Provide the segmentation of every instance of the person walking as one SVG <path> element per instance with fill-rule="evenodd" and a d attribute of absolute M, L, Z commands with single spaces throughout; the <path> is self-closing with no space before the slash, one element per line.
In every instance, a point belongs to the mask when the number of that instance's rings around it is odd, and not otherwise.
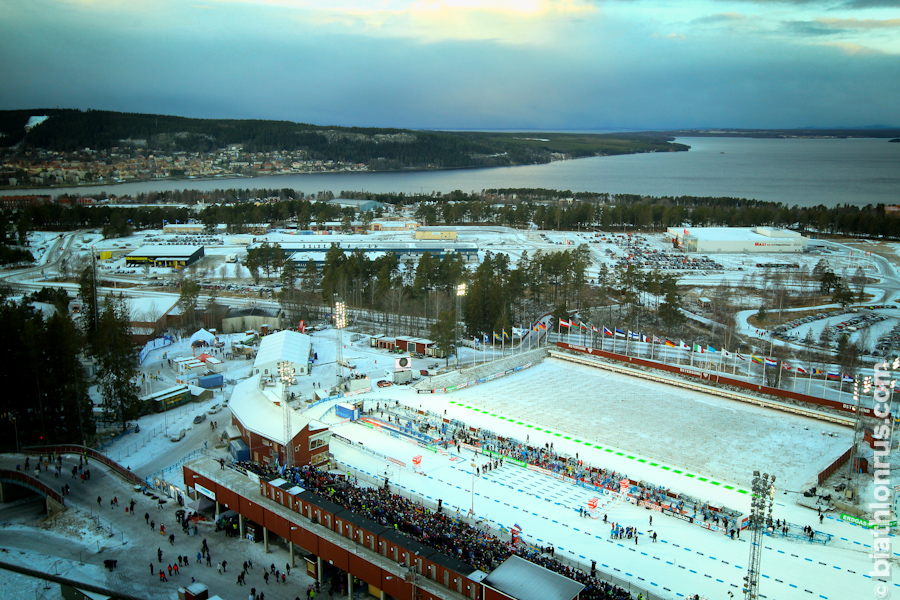
<path fill-rule="evenodd" d="M 162 556 L 163 554 L 161 548 L 158 548 L 158 553 L 157 551 L 158 557 L 158 562 L 162 563 Z"/>
<path fill-rule="evenodd" d="M 220 562 L 218 563 L 217 564 L 217 570 L 219 574 L 222 574 L 222 563 Z"/>
<path fill-rule="evenodd" d="M 202 562 L 201 561 L 202 557 L 201 552 L 198 552 L 197 555 L 197 559 L 196 561 L 198 564 Z"/>
<path fill-rule="evenodd" d="M 175 575 L 178 575 L 179 573 L 179 567 L 177 564 L 173 564 L 173 570 Z"/>
<path fill-rule="evenodd" d="M 145 521 L 148 525 L 149 523 L 149 519 L 150 517 L 149 513 L 145 513 Z"/>
<path fill-rule="evenodd" d="M 168 580 L 166 577 L 165 573 L 162 568 L 159 571 L 159 577 L 161 582 L 167 582 Z"/>
<path fill-rule="evenodd" d="M 151 561 L 150 566 L 150 570 L 151 576 L 155 574 L 155 568 L 153 563 Z"/>
<path fill-rule="evenodd" d="M 227 561 L 225 560 L 222 561 L 222 566 L 223 572 L 227 572 Z"/>
<path fill-rule="evenodd" d="M 264 571 L 264 579 L 266 584 L 268 584 L 269 578 L 269 573 L 268 571 Z"/>
<path fill-rule="evenodd" d="M 98 507 L 101 507 L 102 509 L 102 500 L 100 496 L 98 496 L 97 501 Z"/>

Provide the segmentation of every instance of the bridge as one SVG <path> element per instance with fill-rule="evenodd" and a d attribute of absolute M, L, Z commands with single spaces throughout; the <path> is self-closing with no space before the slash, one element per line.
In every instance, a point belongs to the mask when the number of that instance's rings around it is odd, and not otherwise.
<path fill-rule="evenodd" d="M 0 503 L 16 500 L 27 495 L 26 489 L 45 497 L 48 516 L 66 510 L 65 499 L 60 492 L 52 488 L 36 477 L 21 471 L 9 469 L 0 469 Z"/>

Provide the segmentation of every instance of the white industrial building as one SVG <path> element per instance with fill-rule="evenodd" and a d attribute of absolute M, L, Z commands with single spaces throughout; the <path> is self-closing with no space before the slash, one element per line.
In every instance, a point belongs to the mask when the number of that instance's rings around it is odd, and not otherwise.
<path fill-rule="evenodd" d="M 772 253 L 803 252 L 809 240 L 795 231 L 760 226 L 750 228 L 732 227 L 669 227 L 667 232 L 670 237 L 678 241 L 679 245 L 689 252 L 714 253 Z"/>
<path fill-rule="evenodd" d="M 294 370 L 294 376 L 303 376 L 309 374 L 309 360 L 311 353 L 311 336 L 290 330 L 285 330 L 274 334 L 263 337 L 253 367 L 253 374 L 262 375 L 264 379 L 278 376 L 278 364 L 286 360 Z"/>

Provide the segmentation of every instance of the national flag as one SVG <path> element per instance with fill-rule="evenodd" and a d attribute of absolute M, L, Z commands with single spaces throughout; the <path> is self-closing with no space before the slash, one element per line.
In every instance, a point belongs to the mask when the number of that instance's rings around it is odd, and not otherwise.
<path fill-rule="evenodd" d="M 764 363 L 763 359 L 751 354 L 751 358 L 752 362 L 759 364 L 763 364 Z"/>
<path fill-rule="evenodd" d="M 767 357 L 765 357 L 765 366 L 771 366 L 775 367 L 778 366 L 778 361 L 774 359 Z"/>
<path fill-rule="evenodd" d="M 687 228 L 684 228 L 684 235 L 689 235 L 689 233 Z"/>
<path fill-rule="evenodd" d="M 708 345 L 706 351 L 709 353 L 714 353 L 718 352 L 716 349 Z"/>
<path fill-rule="evenodd" d="M 163 220 L 163 224 L 168 224 L 168 221 L 167 220 Z"/>
<path fill-rule="evenodd" d="M 594 332 L 599 332 L 599 329 L 595 326 L 591 325 L 591 331 Z"/>
<path fill-rule="evenodd" d="M 508 333 L 504 330 L 502 330 L 502 336 L 504 339 L 508 339 L 510 337 Z"/>
<path fill-rule="evenodd" d="M 486 333 L 484 334 L 483 335 L 483 343 L 485 343 L 485 344 L 489 343 L 489 337 Z"/>
<path fill-rule="evenodd" d="M 520 525 L 516 524 L 512 527 L 520 532 L 522 531 L 522 527 Z"/>
<path fill-rule="evenodd" d="M 641 342 L 648 343 L 650 342 L 650 337 L 644 334 L 641 334 Z"/>
<path fill-rule="evenodd" d="M 613 336 L 613 332 L 611 330 L 604 326 L 603 329 L 603 334 L 609 336 Z"/>
<path fill-rule="evenodd" d="M 546 331 L 547 327 L 545 323 L 541 322 L 539 322 L 538 325 L 539 328 Z"/>
<path fill-rule="evenodd" d="M 798 372 L 802 374 L 808 374 L 808 372 L 803 368 L 799 366 L 796 368 L 797 372 Z"/>
<path fill-rule="evenodd" d="M 583 323 L 579 323 L 579 327 L 584 330 L 588 330 L 588 326 L 587 326 Z"/>
<path fill-rule="evenodd" d="M 722 352 L 723 356 L 726 358 L 728 358 L 732 356 L 732 354 L 728 351 L 723 349 Z"/>
<path fill-rule="evenodd" d="M 568 328 L 572 325 L 571 321 L 564 320 L 560 319 L 559 322 L 559 326 Z"/>
<path fill-rule="evenodd" d="M 669 347 L 676 347 L 675 343 L 671 341 L 668 339 L 665 340 L 665 345 Z"/>
<path fill-rule="evenodd" d="M 743 361 L 747 361 L 746 360 L 745 356 L 740 353 L 736 353 L 735 356 L 739 359 Z"/>
<path fill-rule="evenodd" d="M 851 383 L 855 381 L 853 377 L 849 375 L 843 373 L 842 378 L 842 382 L 844 382 Z"/>
<path fill-rule="evenodd" d="M 615 328 L 615 336 L 618 337 L 625 337 L 625 332 L 622 330 L 618 328 Z"/>
<path fill-rule="evenodd" d="M 692 349 L 693 352 L 698 353 L 703 353 L 704 351 L 703 347 L 696 343 L 694 343 Z"/>
<path fill-rule="evenodd" d="M 657 343 L 658 344 L 663 342 L 658 337 L 654 335 L 653 338 L 653 343 Z"/>
<path fill-rule="evenodd" d="M 680 349 L 685 349 L 690 350 L 690 348 L 687 344 L 682 341 L 680 343 Z"/>
<path fill-rule="evenodd" d="M 500 336 L 495 332 L 493 332 L 493 340 L 498 341 L 500 341 Z"/>
<path fill-rule="evenodd" d="M 628 334 L 629 338 L 630 339 L 635 340 L 639 340 L 641 336 L 637 333 L 629 330 Z"/>
<path fill-rule="evenodd" d="M 840 380 L 841 378 L 840 373 L 835 373 L 829 372 L 826 374 L 826 378 L 830 380 Z"/>
<path fill-rule="evenodd" d="M 782 361 L 782 369 L 785 370 L 791 370 L 791 366 L 789 364 L 784 361 Z"/>
<path fill-rule="evenodd" d="M 817 375 L 823 374 L 823 370 L 817 368 L 813 368 L 812 374 Z"/>

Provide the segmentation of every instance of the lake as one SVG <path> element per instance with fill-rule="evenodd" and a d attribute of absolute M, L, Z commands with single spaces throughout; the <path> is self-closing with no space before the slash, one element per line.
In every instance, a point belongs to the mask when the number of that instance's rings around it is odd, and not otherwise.
<path fill-rule="evenodd" d="M 587 158 L 536 165 L 496 168 L 394 173 L 328 173 L 232 179 L 159 181 L 45 190 L 3 190 L 0 196 L 36 193 L 84 194 L 102 191 L 119 195 L 190 188 L 201 190 L 245 188 L 271 189 L 291 188 L 305 193 L 355 191 L 421 193 L 461 191 L 468 192 L 492 188 L 539 188 L 664 196 L 724 196 L 755 199 L 804 206 L 850 204 L 855 205 L 900 203 L 900 143 L 890 143 L 885 139 L 763 139 L 738 138 L 678 138 L 678 142 L 690 145 L 690 152 L 659 153 Z"/>

